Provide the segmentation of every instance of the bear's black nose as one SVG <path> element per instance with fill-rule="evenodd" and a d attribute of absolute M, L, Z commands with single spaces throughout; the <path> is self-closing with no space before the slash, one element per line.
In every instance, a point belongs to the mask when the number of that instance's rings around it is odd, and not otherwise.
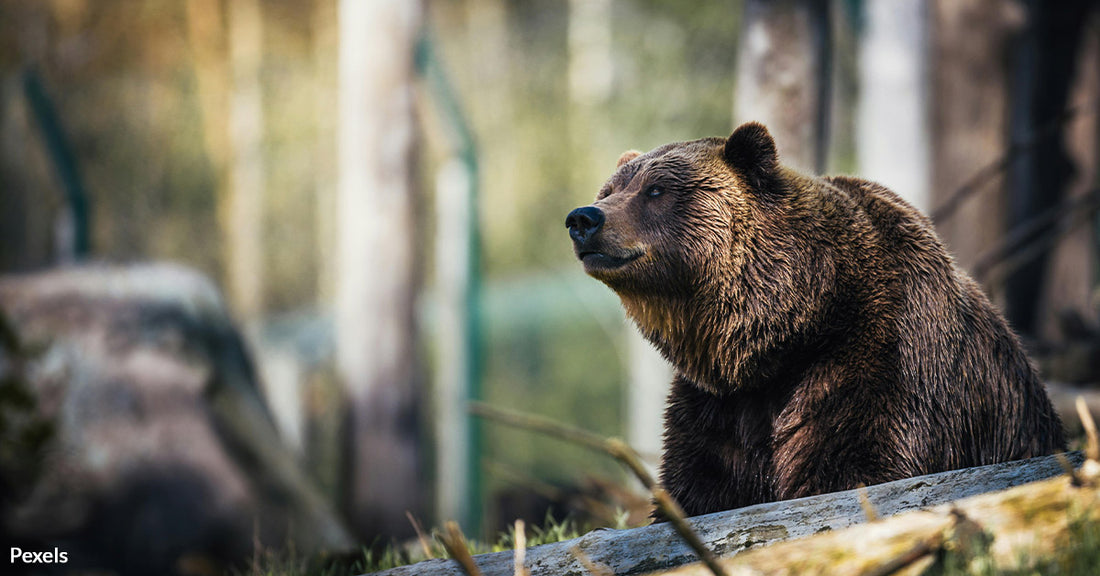
<path fill-rule="evenodd" d="M 601 209 L 594 206 L 587 206 L 575 209 L 569 213 L 566 219 L 565 224 L 569 231 L 570 236 L 576 243 L 582 243 L 599 230 L 605 220 L 605 216 Z"/>

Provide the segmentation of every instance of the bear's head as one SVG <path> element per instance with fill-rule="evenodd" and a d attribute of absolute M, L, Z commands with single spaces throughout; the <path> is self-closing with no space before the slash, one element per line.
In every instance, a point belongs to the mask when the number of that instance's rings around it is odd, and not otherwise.
<path fill-rule="evenodd" d="M 813 262 L 812 234 L 795 229 L 815 216 L 798 198 L 801 192 L 819 184 L 779 165 L 775 142 L 764 126 L 750 122 L 737 128 L 728 138 L 711 138 L 665 145 L 646 153 L 624 152 L 612 177 L 604 184 L 593 204 L 573 210 L 566 219 L 574 250 L 587 273 L 612 288 L 639 329 L 673 362 L 681 373 L 711 390 L 748 387 L 745 371 L 759 379 L 778 367 L 761 364 L 765 352 L 780 352 L 795 344 L 802 326 L 821 308 L 821 292 L 829 289 L 829 261 Z"/>

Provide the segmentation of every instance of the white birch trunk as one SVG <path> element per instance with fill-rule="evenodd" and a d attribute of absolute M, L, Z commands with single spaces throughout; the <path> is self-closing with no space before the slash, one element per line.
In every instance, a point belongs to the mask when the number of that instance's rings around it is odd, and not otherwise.
<path fill-rule="evenodd" d="M 347 395 L 349 418 L 347 433 L 348 504 L 353 525 L 361 535 L 384 534 L 398 538 L 411 532 L 404 511 L 419 512 L 421 502 L 417 412 L 418 394 L 414 383 L 413 358 L 415 341 L 413 317 L 416 271 L 413 172 L 415 129 L 413 102 L 414 47 L 421 20 L 421 4 L 405 0 L 341 0 L 339 8 L 340 34 L 340 93 L 337 285 L 335 309 L 337 364 Z"/>
<path fill-rule="evenodd" d="M 229 49 L 232 79 L 229 110 L 230 163 L 228 181 L 228 221 L 227 269 L 228 291 L 235 312 L 245 321 L 246 329 L 253 327 L 263 310 L 263 241 L 262 236 L 264 212 L 263 115 L 260 76 L 262 60 L 262 12 L 259 0 L 234 0 L 228 3 Z"/>
<path fill-rule="evenodd" d="M 871 2 L 866 4 L 866 25 L 864 37 L 858 51 L 860 87 L 856 145 L 860 176 L 881 183 L 894 191 L 927 215 L 931 208 L 929 189 L 929 146 L 926 79 L 927 25 L 926 3 L 920 0 L 895 0 L 891 2 Z"/>

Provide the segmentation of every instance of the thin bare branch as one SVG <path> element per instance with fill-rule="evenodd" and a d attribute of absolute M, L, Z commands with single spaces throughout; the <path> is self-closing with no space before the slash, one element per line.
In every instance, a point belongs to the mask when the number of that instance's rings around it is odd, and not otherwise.
<path fill-rule="evenodd" d="M 971 270 L 978 279 L 984 279 L 995 266 L 1001 265 L 1002 269 L 1000 276 L 1004 277 L 1054 245 L 1056 241 L 1082 224 L 1089 221 L 1088 217 L 1100 208 L 1100 198 L 1095 190 L 1086 194 L 1065 200 L 1060 203 L 1014 228 L 995 246 L 981 255 Z"/>
<path fill-rule="evenodd" d="M 1000 157 L 979 169 L 976 173 L 959 187 L 940 205 L 931 212 L 931 219 L 938 224 L 950 219 L 967 199 L 984 188 L 990 182 L 997 178 L 1022 155 L 1057 134 L 1063 126 L 1078 116 L 1095 112 L 1096 102 L 1084 106 L 1068 108 L 1060 115 L 1036 129 L 1029 137 L 1011 144 Z"/>
<path fill-rule="evenodd" d="M 617 438 L 609 438 L 605 442 L 607 452 L 628 467 L 635 476 L 643 485 L 648 491 L 653 491 L 658 484 L 654 478 L 650 475 L 641 458 L 638 454 L 632 447 L 622 440 Z"/>
<path fill-rule="evenodd" d="M 700 559 L 715 576 L 726 576 L 724 569 L 718 564 L 716 556 L 703 542 L 687 522 L 683 510 L 668 493 L 663 487 L 656 486 L 651 490 L 658 508 L 678 533 L 700 558 Z"/>
<path fill-rule="evenodd" d="M 604 437 L 584 430 L 563 424 L 552 419 L 537 415 L 527 414 L 505 409 L 479 402 L 470 402 L 468 409 L 471 414 L 506 425 L 542 433 L 568 442 L 584 446 L 599 451 L 608 452 Z"/>

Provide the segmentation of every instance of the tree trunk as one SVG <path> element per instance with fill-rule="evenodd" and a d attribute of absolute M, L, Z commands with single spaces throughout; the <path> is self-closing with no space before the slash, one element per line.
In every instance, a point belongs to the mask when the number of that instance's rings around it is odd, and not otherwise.
<path fill-rule="evenodd" d="M 744 14 L 744 22 L 736 74 L 734 116 L 737 124 L 749 121 L 758 121 L 765 124 L 774 137 L 782 161 L 805 172 L 821 172 L 825 169 L 829 103 L 830 37 L 828 2 L 824 0 L 746 0 Z"/>
<path fill-rule="evenodd" d="M 227 230 L 227 277 L 228 293 L 235 312 L 245 321 L 247 331 L 258 319 L 263 309 L 263 251 L 262 240 L 264 176 L 263 153 L 263 115 L 260 76 L 262 60 L 262 13 L 260 0 L 233 0 L 228 3 L 229 51 L 232 82 L 229 103 L 229 119 L 230 163 L 228 177 L 228 221 L 223 223 Z"/>
<path fill-rule="evenodd" d="M 926 214 L 931 208 L 929 193 L 929 147 L 927 125 L 927 88 L 925 63 L 927 50 L 927 23 L 926 4 L 920 0 L 903 0 L 889 3 L 873 2 L 866 4 L 865 32 L 859 50 L 860 98 L 859 102 L 857 147 L 859 175 L 889 187 Z"/>
<path fill-rule="evenodd" d="M 422 499 L 418 417 L 419 397 L 414 371 L 415 336 L 413 307 L 417 285 L 416 254 L 418 227 L 415 222 L 413 173 L 416 133 L 413 104 L 414 49 L 422 15 L 420 3 L 403 0 L 340 0 L 340 96 L 337 287 L 335 308 L 338 370 L 346 388 L 348 404 L 347 453 L 348 510 L 352 524 L 362 537 L 382 535 L 399 538 L 412 533 L 404 512 L 420 513 Z"/>
<path fill-rule="evenodd" d="M 1064 197 L 1086 193 L 1094 186 L 1094 174 L 1091 169 L 1096 125 L 1092 114 L 1064 117 L 1075 103 L 1083 109 L 1095 105 L 1095 60 L 1081 47 L 1093 2 L 1089 0 L 1062 1 L 1056 6 L 1036 1 L 1026 2 L 1028 25 L 1018 45 L 1012 120 L 1013 141 L 1020 142 L 1033 140 L 1035 144 L 1023 150 L 1013 166 L 1012 191 L 1007 224 L 1011 229 L 1056 206 Z M 1093 227 L 1083 227 L 1054 250 L 1042 253 L 1023 265 L 1006 280 L 1006 314 L 1016 329 L 1031 336 L 1056 337 L 1058 315 L 1073 304 L 1088 311 L 1092 279 Z"/>
<path fill-rule="evenodd" d="M 470 335 L 471 310 L 468 304 L 471 293 L 472 255 L 470 242 L 472 219 L 471 187 L 476 177 L 458 157 L 451 157 L 441 167 L 436 177 L 436 238 L 435 255 L 436 291 L 439 304 L 437 322 L 438 331 L 434 396 L 436 407 L 437 487 L 437 518 L 440 523 L 449 520 L 457 521 L 468 530 L 474 530 L 482 511 L 475 509 L 478 498 L 471 498 L 470 490 L 479 490 L 481 486 L 471 486 L 471 466 L 479 466 L 479 455 L 473 453 L 470 416 L 466 409 L 474 384 L 471 380 L 475 351 L 471 348 L 475 343 L 469 341 Z"/>
<path fill-rule="evenodd" d="M 323 309 L 330 309 L 334 301 L 335 277 L 335 257 L 337 204 L 336 197 L 337 145 L 336 138 L 338 119 L 334 112 L 337 106 L 337 56 L 339 48 L 338 27 L 338 0 L 317 0 L 313 8 L 312 21 L 315 114 L 314 175 L 316 207 L 317 261 L 317 299 Z"/>
<path fill-rule="evenodd" d="M 1012 29 L 1005 0 L 937 0 L 931 7 L 931 77 L 932 206 L 940 207 L 978 171 L 1001 157 L 1008 141 L 1008 77 L 1005 64 Z M 952 215 L 937 222 L 937 229 L 960 265 L 970 269 L 982 252 L 1002 237 L 1005 196 L 1004 178 L 998 177 L 962 204 Z"/>

